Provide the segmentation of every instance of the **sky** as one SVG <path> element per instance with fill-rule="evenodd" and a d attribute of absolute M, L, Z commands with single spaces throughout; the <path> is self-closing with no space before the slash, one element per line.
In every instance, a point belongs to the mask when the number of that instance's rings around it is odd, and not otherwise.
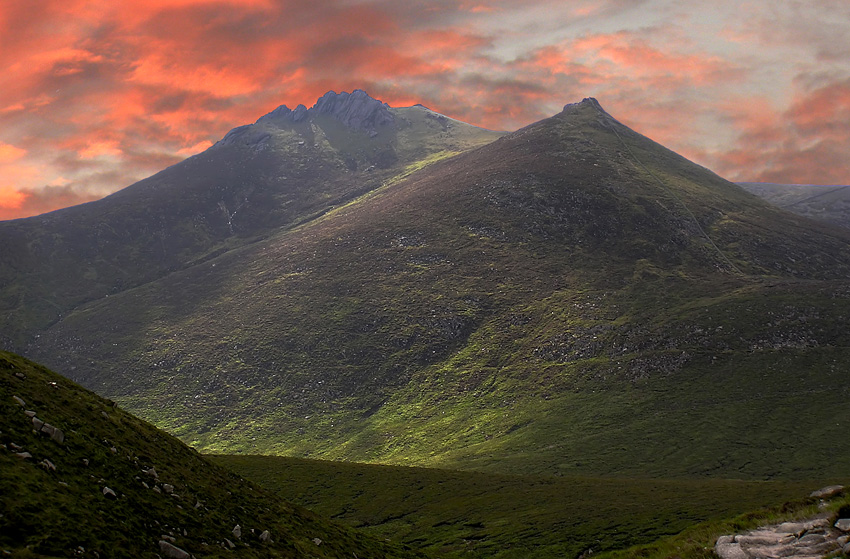
<path fill-rule="evenodd" d="M 845 0 L 807 0 L 682 2 L 678 0 L 199 0 L 26 0 L 0 0 L 0 219 L 14 219 L 100 198 L 211 146 L 233 127 L 252 122 L 282 104 L 312 106 L 324 92 L 362 90 L 394 107 L 420 104 L 457 119 L 496 130 L 513 130 L 559 112 L 565 104 L 594 96 L 616 119 L 730 180 L 806 184 L 850 184 L 850 3 Z"/>

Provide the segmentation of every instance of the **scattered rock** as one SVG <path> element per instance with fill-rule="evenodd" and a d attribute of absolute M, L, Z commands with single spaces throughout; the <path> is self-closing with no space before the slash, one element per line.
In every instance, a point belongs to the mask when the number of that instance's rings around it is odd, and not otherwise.
<path fill-rule="evenodd" d="M 161 488 L 160 490 L 159 486 L 154 485 L 153 489 L 155 492 L 162 493 Z"/>
<path fill-rule="evenodd" d="M 832 485 L 823 488 L 819 490 L 813 491 L 810 495 L 811 498 L 828 499 L 836 496 L 840 494 L 844 490 L 844 486 L 840 485 Z"/>
<path fill-rule="evenodd" d="M 226 538 L 225 537 L 225 541 L 228 547 L 231 549 L 235 548 L 236 546 L 232 541 Z"/>
<path fill-rule="evenodd" d="M 147 470 L 143 470 L 143 474 L 144 473 L 158 480 L 158 474 L 153 466 L 151 468 Z"/>
<path fill-rule="evenodd" d="M 173 485 L 167 483 L 162 485 L 162 489 L 165 494 L 171 494 L 175 491 Z"/>
<path fill-rule="evenodd" d="M 184 550 L 168 542 L 169 541 L 160 540 L 159 545 L 161 553 L 166 557 L 177 559 L 188 559 L 190 556 L 190 554 Z"/>
<path fill-rule="evenodd" d="M 109 415 L 104 411 L 101 411 L 101 414 L 103 418 L 108 420 L 109 419 Z"/>
<path fill-rule="evenodd" d="M 240 539 L 242 534 L 241 530 L 241 526 L 237 524 L 233 529 L 232 532 L 235 538 Z"/>
<path fill-rule="evenodd" d="M 150 489 L 150 486 L 145 482 L 143 481 L 141 482 L 143 486 L 147 489 Z"/>
<path fill-rule="evenodd" d="M 169 541 L 171 543 L 176 543 L 176 538 L 170 535 L 163 534 L 162 536 L 161 534 L 161 539 Z"/>
<path fill-rule="evenodd" d="M 37 417 L 33 417 L 32 419 L 33 427 L 37 432 L 40 431 L 44 424 L 44 422 L 38 418 Z"/>
<path fill-rule="evenodd" d="M 82 461 L 84 465 L 84 466 L 88 467 L 90 462 L 89 463 L 89 459 L 85 458 L 83 458 Z"/>
<path fill-rule="evenodd" d="M 51 425 L 47 423 L 44 423 L 41 429 L 41 432 L 46 434 L 51 437 L 51 439 L 60 444 L 64 442 L 64 434 L 62 430 Z"/>
<path fill-rule="evenodd" d="M 23 447 L 15 443 L 9 443 L 9 446 L 13 449 L 11 450 L 19 451 L 23 450 Z"/>
<path fill-rule="evenodd" d="M 45 470 L 50 471 L 56 471 L 56 466 L 49 460 L 45 458 L 38 464 L 45 468 Z"/>
<path fill-rule="evenodd" d="M 26 410 L 24 411 L 25 415 L 26 415 L 31 418 L 35 417 L 37 414 L 35 411 L 31 410 Z"/>
<path fill-rule="evenodd" d="M 15 376 L 20 379 L 25 379 L 26 377 L 27 376 L 23 373 L 21 372 L 17 372 L 16 371 Z"/>
<path fill-rule="evenodd" d="M 264 543 L 271 542 L 270 533 L 268 530 L 264 530 L 259 536 L 259 540 Z"/>
<path fill-rule="evenodd" d="M 843 532 L 850 532 L 850 518 L 843 518 L 836 521 L 834 527 Z"/>
<path fill-rule="evenodd" d="M 105 486 L 102 491 L 103 495 L 108 498 L 116 499 L 117 497 L 116 493 L 110 488 Z"/>
<path fill-rule="evenodd" d="M 19 452 L 15 454 L 16 456 L 22 459 L 28 459 L 32 458 L 32 455 L 28 452 Z"/>
<path fill-rule="evenodd" d="M 321 539 L 317 537 L 312 540 L 314 544 L 318 546 L 322 544 L 323 543 Z"/>
<path fill-rule="evenodd" d="M 13 396 L 14 401 L 19 405 L 24 408 L 26 408 L 26 404 L 24 400 L 17 396 Z"/>

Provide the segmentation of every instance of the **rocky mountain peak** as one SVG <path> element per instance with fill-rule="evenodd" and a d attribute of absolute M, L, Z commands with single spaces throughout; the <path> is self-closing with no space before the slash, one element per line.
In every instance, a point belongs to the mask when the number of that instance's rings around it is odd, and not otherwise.
<path fill-rule="evenodd" d="M 389 105 L 373 98 L 364 91 L 357 89 L 350 93 L 329 91 L 320 98 L 312 108 L 308 109 L 303 105 L 299 105 L 294 111 L 283 105 L 259 119 L 258 123 L 279 121 L 294 123 L 321 115 L 329 115 L 335 118 L 348 127 L 357 130 L 361 130 L 373 135 L 377 133 L 377 128 L 389 124 L 394 121 Z"/>

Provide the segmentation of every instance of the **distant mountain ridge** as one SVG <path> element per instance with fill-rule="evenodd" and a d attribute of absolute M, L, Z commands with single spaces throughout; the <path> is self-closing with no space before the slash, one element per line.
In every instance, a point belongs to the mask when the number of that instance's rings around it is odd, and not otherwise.
<path fill-rule="evenodd" d="M 797 214 L 847 228 L 850 228 L 850 186 L 842 185 L 805 185 L 743 182 L 738 184 L 748 191 L 782 208 Z"/>

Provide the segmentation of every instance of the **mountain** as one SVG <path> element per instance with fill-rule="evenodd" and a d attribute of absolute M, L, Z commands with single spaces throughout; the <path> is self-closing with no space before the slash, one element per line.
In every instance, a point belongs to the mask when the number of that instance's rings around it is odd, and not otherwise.
<path fill-rule="evenodd" d="M 748 191 L 778 206 L 797 214 L 845 227 L 850 227 L 850 186 L 828 185 L 808 185 L 761 183 L 746 183 L 737 183 Z"/>
<path fill-rule="evenodd" d="M 417 553 L 354 532 L 301 508 L 284 503 L 274 495 L 213 464 L 171 436 L 129 414 L 110 402 L 38 365 L 10 353 L 0 352 L 0 543 L 4 555 L 19 557 L 63 557 L 76 556 L 109 558 L 188 557 L 190 553 L 200 557 L 246 557 L 367 557 L 380 558 L 421 557 Z"/>
<path fill-rule="evenodd" d="M 0 346 L 21 350 L 35 333 L 55 322 L 81 304 L 128 290 L 258 239 L 276 231 L 297 226 L 432 161 L 491 141 L 502 135 L 450 119 L 421 106 L 394 109 L 358 90 L 350 94 L 328 92 L 310 110 L 300 106 L 293 111 L 282 106 L 251 125 L 236 128 L 210 149 L 101 200 L 31 218 L 0 222 L 0 235 L 4 248 L 0 256 Z"/>
<path fill-rule="evenodd" d="M 850 233 L 782 211 L 622 125 L 591 98 L 481 147 L 422 166 L 411 164 L 366 193 L 295 226 L 280 226 L 259 239 L 184 266 L 147 283 L 78 305 L 51 326 L 36 330 L 25 351 L 205 451 L 262 453 L 550 475 L 722 476 L 740 478 L 838 476 L 850 469 L 850 451 L 837 444 L 850 421 L 847 399 Z M 277 117 L 289 123 L 305 110 L 285 110 Z M 354 121 L 380 126 L 372 117 Z M 371 130 L 357 137 L 368 143 Z"/>

